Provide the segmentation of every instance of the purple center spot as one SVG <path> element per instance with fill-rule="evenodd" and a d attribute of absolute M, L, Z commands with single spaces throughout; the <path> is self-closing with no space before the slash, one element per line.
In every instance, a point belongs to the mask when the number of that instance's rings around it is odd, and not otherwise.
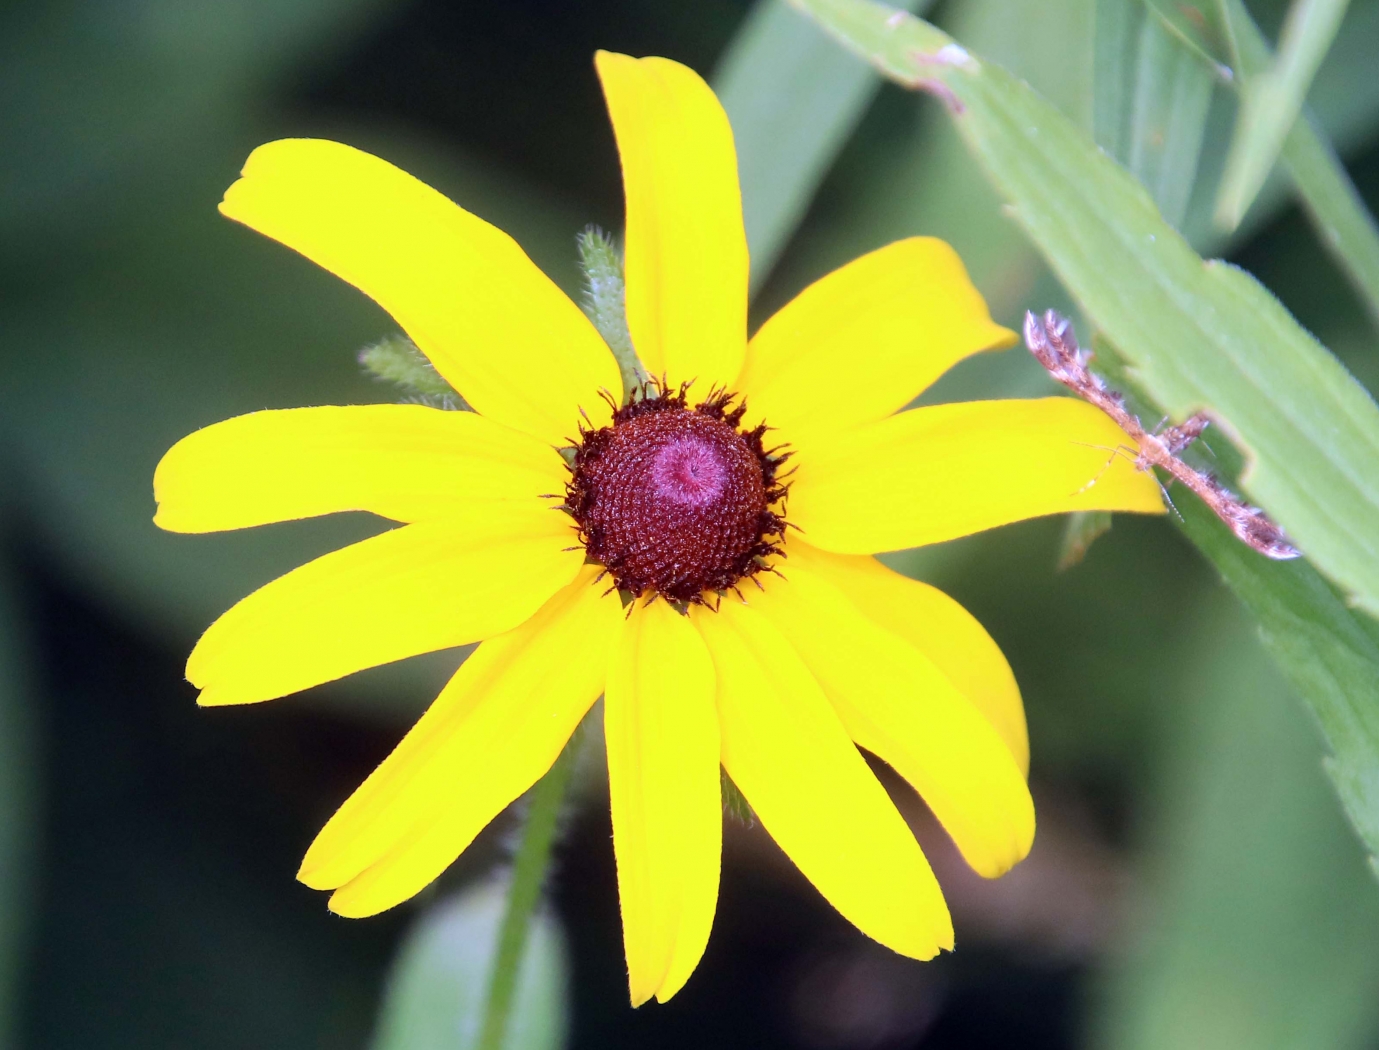
<path fill-rule="evenodd" d="M 699 507 L 712 503 L 722 492 L 727 479 L 727 471 L 718 451 L 711 443 L 695 436 L 684 436 L 669 442 L 656 452 L 651 468 L 651 479 L 657 495 L 673 502 Z"/>

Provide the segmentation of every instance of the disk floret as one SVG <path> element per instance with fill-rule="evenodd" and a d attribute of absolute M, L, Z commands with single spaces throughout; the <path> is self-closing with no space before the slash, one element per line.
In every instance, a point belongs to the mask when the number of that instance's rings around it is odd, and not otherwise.
<path fill-rule="evenodd" d="M 703 403 L 688 405 L 688 383 L 673 391 L 663 382 L 647 383 L 629 403 L 615 409 L 612 426 L 582 431 L 571 461 L 564 508 L 574 518 L 580 539 L 590 559 L 604 566 L 618 588 L 635 596 L 661 596 L 674 603 L 703 604 L 767 568 L 765 559 L 779 552 L 785 524 L 782 506 L 787 489 L 778 472 L 790 453 L 764 447 L 765 423 L 745 432 L 739 428 L 747 406 L 726 391 L 714 390 Z"/>

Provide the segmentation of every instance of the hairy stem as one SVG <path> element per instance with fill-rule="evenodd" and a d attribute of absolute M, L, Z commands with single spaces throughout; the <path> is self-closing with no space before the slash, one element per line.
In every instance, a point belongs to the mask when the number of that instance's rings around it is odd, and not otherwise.
<path fill-rule="evenodd" d="M 629 403 L 635 391 L 640 391 L 649 378 L 638 360 L 627 325 L 625 309 L 625 291 L 622 258 L 611 238 L 597 227 L 589 226 L 577 236 L 581 268 L 585 278 L 584 311 L 604 339 L 618 364 L 623 384 L 623 403 Z"/>
<path fill-rule="evenodd" d="M 500 1050 L 504 1042 L 533 912 L 540 898 L 563 801 L 575 762 L 579 735 L 578 731 L 550 770 L 531 790 L 525 823 L 515 858 L 505 911 L 500 927 L 479 1042 L 479 1050 Z"/>

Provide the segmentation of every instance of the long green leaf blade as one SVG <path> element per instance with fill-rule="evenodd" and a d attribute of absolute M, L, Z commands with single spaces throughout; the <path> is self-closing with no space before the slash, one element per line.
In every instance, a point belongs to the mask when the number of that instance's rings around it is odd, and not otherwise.
<path fill-rule="evenodd" d="M 1325 764 L 1345 810 L 1370 856 L 1371 865 L 1379 875 L 1379 647 L 1370 624 L 1348 606 L 1306 561 L 1279 563 L 1263 559 L 1241 543 L 1199 502 L 1185 498 L 1178 501 L 1184 532 L 1204 551 L 1258 621 L 1266 648 L 1314 713 L 1333 754 Z"/>
<path fill-rule="evenodd" d="M 767 277 L 834 159 L 880 86 L 880 78 L 864 63 L 838 49 L 816 26 L 777 0 L 758 0 L 712 77 L 716 93 L 729 116 L 736 140 L 747 237 L 751 254 L 751 279 L 754 289 Z M 929 7 L 933 0 L 911 0 L 903 6 L 911 12 Z"/>
<path fill-rule="evenodd" d="M 1325 249 L 1335 258 L 1364 302 L 1372 318 L 1379 322 L 1379 229 L 1341 163 L 1313 117 L 1304 109 L 1283 142 L 1281 155 Z M 1270 59 L 1267 42 L 1240 0 L 1219 0 L 1220 19 L 1226 28 L 1235 67 L 1247 84 L 1266 70 Z"/>
<path fill-rule="evenodd" d="M 1372 947 L 1379 936 L 1379 896 L 1316 762 L 1317 737 L 1284 681 L 1260 650 L 1244 618 L 1221 597 L 1192 612 L 1195 642 L 1180 657 L 1179 683 L 1162 719 L 1175 727 L 1156 789 L 1136 822 L 1143 830 L 1128 940 L 1112 970 L 1086 1045 L 1101 1050 L 1196 1048 L 1215 1050 L 1358 1050 L 1369 1045 L 1379 1017 L 1379 956 Z"/>
<path fill-rule="evenodd" d="M 1282 46 L 1273 68 L 1253 80 L 1245 91 L 1235 136 L 1218 198 L 1217 221 L 1227 229 L 1236 227 L 1254 199 L 1277 158 L 1288 133 L 1301 112 L 1309 88 L 1341 25 L 1349 0 L 1294 0 L 1282 36 Z"/>
<path fill-rule="evenodd" d="M 1313 562 L 1373 614 L 1379 606 L 1379 408 L 1352 376 L 1251 276 L 1222 262 L 1205 263 L 1162 218 L 1142 188 L 1058 111 L 999 67 L 980 61 L 934 27 L 867 0 L 794 0 L 841 40 L 900 83 L 929 88 L 947 99 L 958 129 L 1025 229 L 1087 314 L 1125 356 L 1146 393 L 1176 419 L 1205 408 L 1240 442 L 1250 462 L 1243 478 L 1246 489 L 1286 527 Z"/>
<path fill-rule="evenodd" d="M 1150 192 L 1166 221 L 1181 230 L 1196 175 L 1213 87 L 1213 75 L 1183 42 L 1169 32 L 1155 11 L 1149 11 L 1141 24 L 1135 63 L 1127 167 Z"/>

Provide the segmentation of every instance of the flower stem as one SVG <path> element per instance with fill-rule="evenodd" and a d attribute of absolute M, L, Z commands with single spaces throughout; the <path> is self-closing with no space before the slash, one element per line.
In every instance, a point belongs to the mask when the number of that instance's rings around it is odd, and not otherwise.
<path fill-rule="evenodd" d="M 531 790 L 526 818 L 515 859 L 491 974 L 478 1050 L 502 1050 L 528 935 L 531 917 L 540 898 L 561 809 L 577 753 L 578 731 L 548 772 Z"/>

